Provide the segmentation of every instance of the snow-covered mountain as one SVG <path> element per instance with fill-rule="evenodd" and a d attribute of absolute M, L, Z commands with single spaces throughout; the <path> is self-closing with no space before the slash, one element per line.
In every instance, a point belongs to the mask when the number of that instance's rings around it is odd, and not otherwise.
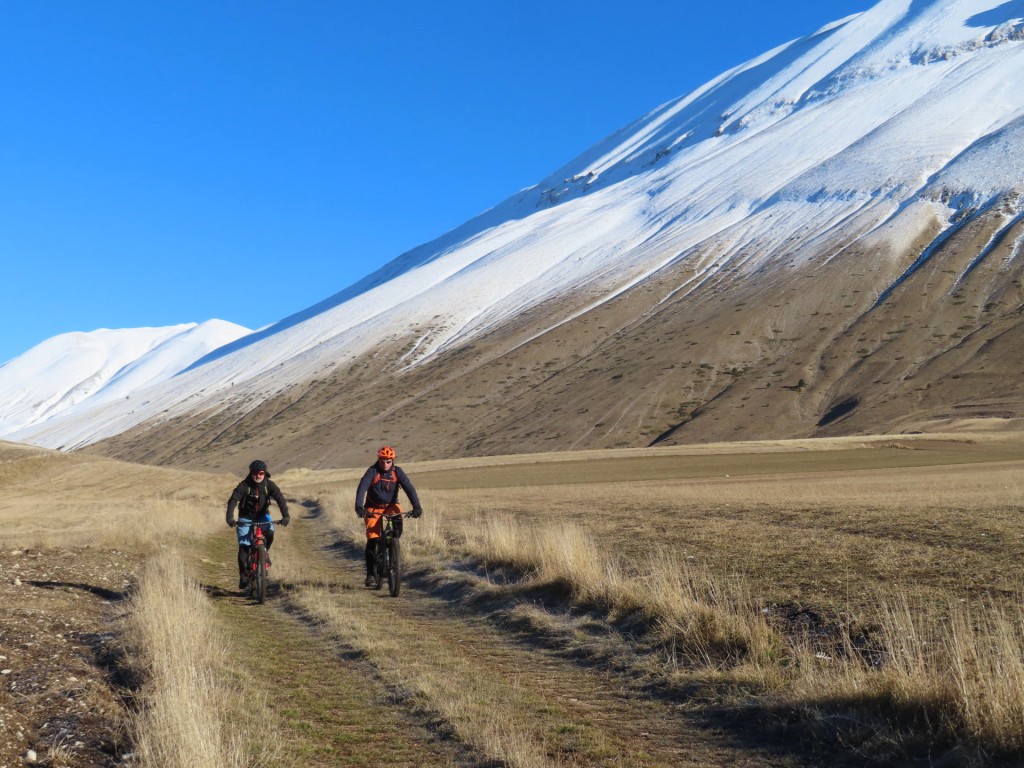
<path fill-rule="evenodd" d="M 219 320 L 211 320 L 201 324 L 189 323 L 169 327 L 111 330 L 107 329 L 63 334 L 47 340 L 0 367 L 0 423 L 4 432 L 11 432 L 37 424 L 81 407 L 130 398 L 132 393 L 169 379 L 209 352 L 252 332 L 242 326 Z"/>
<path fill-rule="evenodd" d="M 74 447 L 108 439 L 112 452 L 164 462 L 274 442 L 282 454 L 309 456 L 310 465 L 350 453 L 321 444 L 344 441 L 351 453 L 385 433 L 402 438 L 419 453 L 521 449 L 639 444 L 662 440 L 809 434 L 845 418 L 850 428 L 878 427 L 849 413 L 889 413 L 892 426 L 905 415 L 913 377 L 970 362 L 992 339 L 1014 334 L 1024 197 L 1024 0 L 884 0 L 865 13 L 843 19 L 743 64 L 616 132 L 544 180 L 311 308 L 213 351 L 181 374 L 125 400 L 80 405 L 24 429 L 0 428 L 0 435 L 44 445 Z M 964 396 L 952 392 L 921 410 L 921 418 L 938 419 Z M 774 418 L 736 417 L 754 401 Z M 1013 397 L 994 386 L 984 409 Z M 158 424 L 163 449 L 146 448 Z"/>

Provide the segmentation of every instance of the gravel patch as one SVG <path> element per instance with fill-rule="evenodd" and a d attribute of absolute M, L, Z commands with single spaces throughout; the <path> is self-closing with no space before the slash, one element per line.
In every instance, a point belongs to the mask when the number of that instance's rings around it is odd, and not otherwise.
<path fill-rule="evenodd" d="M 27 764 L 72 768 L 80 766 L 122 766 L 131 763 L 125 728 L 130 687 L 119 676 L 116 661 L 120 648 L 116 619 L 138 561 L 137 556 L 115 550 L 85 548 L 41 551 L 16 549 L 0 550 L 0 603 L 4 608 L 0 621 L 0 768 L 13 768 Z"/>

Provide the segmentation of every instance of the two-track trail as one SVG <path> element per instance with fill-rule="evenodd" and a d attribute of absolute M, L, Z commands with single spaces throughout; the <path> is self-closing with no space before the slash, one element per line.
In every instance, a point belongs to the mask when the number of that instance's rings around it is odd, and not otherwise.
<path fill-rule="evenodd" d="M 359 548 L 336 545 L 336 537 L 314 516 L 302 516 L 278 534 L 273 551 L 272 589 L 266 605 L 258 606 L 237 591 L 233 536 L 211 543 L 202 578 L 215 586 L 209 590 L 230 627 L 242 669 L 246 652 L 267 660 L 260 667 L 281 740 L 280 765 L 627 766 L 790 766 L 799 764 L 793 756 L 755 747 L 688 714 L 687 706 L 643 694 L 611 670 L 576 660 L 483 612 L 429 591 L 418 582 L 406 583 L 399 598 L 363 586 L 364 568 Z"/>
<path fill-rule="evenodd" d="M 411 717 L 394 705 L 394 695 L 381 682 L 371 664 L 339 649 L 336 642 L 327 638 L 289 610 L 290 602 L 280 583 L 272 583 L 267 603 L 259 605 L 238 590 L 234 532 L 210 542 L 209 557 L 202 560 L 201 576 L 224 622 L 237 675 L 258 679 L 258 686 L 242 685 L 239 691 L 257 689 L 263 692 L 273 724 L 266 731 L 278 738 L 273 766 L 404 766 L 420 768 L 472 764 L 460 758 L 461 745 L 439 738 L 422 719 Z M 301 523 L 278 535 L 278 542 L 286 541 L 293 532 L 301 531 Z M 274 547 L 274 559 L 283 559 L 285 546 Z"/>

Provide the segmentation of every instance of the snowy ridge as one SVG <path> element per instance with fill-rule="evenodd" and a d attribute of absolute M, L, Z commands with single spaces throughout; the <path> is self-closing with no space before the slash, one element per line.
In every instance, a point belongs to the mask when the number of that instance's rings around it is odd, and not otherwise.
<path fill-rule="evenodd" d="M 549 321 L 554 328 L 585 307 L 597 306 L 667 266 L 693 259 L 694 277 L 676 289 L 676 296 L 697 292 L 714 275 L 734 270 L 739 276 L 772 266 L 773 259 L 793 237 L 825 240 L 841 228 L 847 241 L 884 229 L 890 237 L 900 237 L 897 214 L 916 204 L 930 204 L 946 230 L 961 210 L 1021 189 L 1024 169 L 1024 96 L 1016 84 L 1024 67 L 1024 5 L 1018 0 L 883 0 L 870 10 L 827 26 L 727 72 L 692 93 L 664 105 L 612 135 L 548 177 L 438 239 L 410 251 L 363 280 L 304 311 L 213 351 L 170 382 L 156 383 L 134 402 L 89 400 L 89 405 L 37 412 L 50 419 L 27 428 L 0 413 L 0 434 L 48 446 L 78 447 L 155 418 L 171 418 L 194 409 L 250 408 L 286 387 L 390 343 L 404 348 L 401 365 L 410 368 L 499 327 L 545 301 L 565 296 L 588 297 Z M 713 242 L 721 249 L 713 260 L 700 255 L 701 246 Z"/>
<path fill-rule="evenodd" d="M 0 406 L 0 422 L 5 432 L 12 432 L 49 419 L 80 406 L 97 404 L 125 398 L 155 382 L 165 381 L 211 350 L 248 333 L 248 329 L 218 319 L 199 324 L 183 324 L 169 327 L 113 330 L 102 329 L 87 333 L 80 332 L 64 334 L 49 339 L 0 367 L 0 391 L 4 394 Z"/>

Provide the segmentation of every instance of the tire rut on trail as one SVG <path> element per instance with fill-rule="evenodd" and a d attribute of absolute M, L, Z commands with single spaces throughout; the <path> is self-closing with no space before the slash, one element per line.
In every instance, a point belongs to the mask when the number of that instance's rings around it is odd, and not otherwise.
<path fill-rule="evenodd" d="M 364 589 L 362 554 L 355 549 L 331 545 L 334 535 L 324 523 L 306 518 L 287 532 L 302 549 L 306 568 L 316 561 L 318 577 L 290 586 L 286 600 L 310 627 L 315 627 L 335 643 L 334 664 L 351 665 L 353 657 L 371 666 L 381 686 L 405 692 L 406 703 L 428 721 L 445 721 L 463 742 L 502 764 L 517 766 L 793 766 L 801 764 L 795 757 L 738 743 L 733 732 L 719 731 L 687 713 L 688 704 L 654 698 L 633 687 L 613 671 L 577 662 L 554 650 L 497 624 L 493 618 L 407 583 L 398 599 L 389 597 L 386 590 Z"/>

